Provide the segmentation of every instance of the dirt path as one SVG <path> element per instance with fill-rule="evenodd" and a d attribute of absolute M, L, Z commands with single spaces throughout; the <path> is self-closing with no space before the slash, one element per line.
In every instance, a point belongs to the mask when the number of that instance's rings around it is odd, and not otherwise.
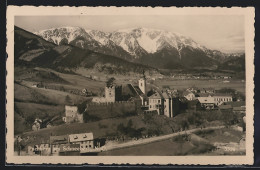
<path fill-rule="evenodd" d="M 113 144 L 106 146 L 104 146 L 104 150 L 102 151 L 108 151 L 123 148 L 139 145 L 144 144 L 146 144 L 158 141 L 165 140 L 170 138 L 175 137 L 179 135 L 190 134 L 201 130 L 203 131 L 208 130 L 212 130 L 224 128 L 224 126 L 217 126 L 215 127 L 211 127 L 200 129 L 202 128 L 198 128 L 185 131 L 174 133 L 167 135 L 154 137 L 143 139 L 136 140 L 123 143 L 117 144 Z"/>

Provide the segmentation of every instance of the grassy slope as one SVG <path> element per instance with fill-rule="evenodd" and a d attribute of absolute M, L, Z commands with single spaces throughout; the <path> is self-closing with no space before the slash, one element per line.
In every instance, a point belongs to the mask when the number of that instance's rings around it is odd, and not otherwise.
<path fill-rule="evenodd" d="M 132 117 L 125 118 L 109 119 L 105 119 L 97 122 L 85 123 L 81 123 L 65 124 L 48 128 L 42 129 L 38 131 L 33 131 L 25 133 L 22 135 L 25 137 L 30 136 L 28 137 L 36 136 L 36 140 L 32 141 L 32 143 L 38 143 L 42 141 L 42 140 L 46 141 L 49 140 L 49 136 L 52 134 L 53 135 L 62 135 L 76 133 L 80 133 L 93 132 L 95 138 L 98 137 L 103 137 L 108 136 L 111 134 L 115 134 L 117 131 L 117 127 L 119 123 L 127 124 L 128 120 L 132 118 L 133 126 L 137 128 L 145 126 L 144 125 L 144 124 L 138 116 L 134 116 Z M 104 127 L 101 126 L 103 125 Z"/>

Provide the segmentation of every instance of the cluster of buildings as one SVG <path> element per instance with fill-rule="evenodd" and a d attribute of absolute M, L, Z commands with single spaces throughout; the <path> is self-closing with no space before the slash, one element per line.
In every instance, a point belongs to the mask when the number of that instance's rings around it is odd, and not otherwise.
<path fill-rule="evenodd" d="M 94 136 L 92 132 L 88 133 L 72 134 L 69 135 L 51 136 L 50 136 L 49 140 L 40 144 L 36 144 L 32 146 L 31 145 L 27 147 L 27 153 L 30 155 L 36 155 L 34 154 L 43 155 L 77 155 L 91 153 L 96 153 L 101 151 L 103 146 L 105 145 L 105 139 L 99 138 L 94 138 Z"/>
<path fill-rule="evenodd" d="M 199 89 L 195 87 L 188 88 L 181 95 L 175 90 L 160 90 L 158 87 L 157 90 L 153 90 L 153 93 L 148 96 L 147 91 L 147 87 L 146 78 L 144 74 L 143 77 L 138 80 L 138 87 L 131 84 L 128 84 L 124 86 L 116 86 L 112 84 L 105 86 L 105 93 L 103 97 L 93 97 L 92 102 L 98 104 L 103 107 L 107 105 L 108 109 L 111 108 L 110 104 L 117 103 L 117 106 L 124 105 L 122 102 L 130 101 L 135 103 L 134 107 L 138 109 L 135 111 L 146 113 L 156 112 L 159 115 L 164 115 L 168 117 L 174 117 L 182 111 L 190 108 L 198 110 L 202 109 L 206 110 L 217 109 L 226 109 L 230 108 L 238 112 L 245 112 L 245 102 L 233 102 L 233 98 L 231 94 L 224 94 L 216 93 L 215 88 L 203 88 Z M 78 122 L 83 122 L 83 115 L 78 113 L 76 106 L 65 106 L 65 117 L 63 117 L 63 121 L 67 123 Z M 232 103 L 237 103 L 234 105 L 240 105 L 234 107 Z M 98 105 L 94 106 L 98 108 Z"/>

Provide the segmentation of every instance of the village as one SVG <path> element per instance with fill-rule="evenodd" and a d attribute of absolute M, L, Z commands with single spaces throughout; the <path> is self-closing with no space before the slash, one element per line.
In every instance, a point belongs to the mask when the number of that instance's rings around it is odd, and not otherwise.
<path fill-rule="evenodd" d="M 147 79 L 144 73 L 138 81 L 137 85 L 130 84 L 120 85 L 114 83 L 115 79 L 111 78 L 106 82 L 104 90 L 104 96 L 100 96 L 92 97 L 91 101 L 83 103 L 83 107 L 78 105 L 65 105 L 65 112 L 62 118 L 63 124 L 71 125 L 77 123 L 87 123 L 94 120 L 99 116 L 103 118 L 110 118 L 116 115 L 125 114 L 124 112 L 131 113 L 135 113 L 139 115 L 144 115 L 155 114 L 164 117 L 174 119 L 174 117 L 188 110 L 191 111 L 213 111 L 232 112 L 243 116 L 244 122 L 246 109 L 244 99 L 238 97 L 234 98 L 233 94 L 229 93 L 230 92 L 221 93 L 213 88 L 205 88 L 191 87 L 181 92 L 177 90 L 168 88 L 162 89 L 147 82 Z M 75 155 L 93 154 L 108 150 L 111 140 L 121 140 L 116 138 L 109 139 L 104 136 L 95 137 L 91 129 L 87 129 L 86 133 L 74 133 L 63 135 L 50 135 L 48 141 L 43 141 L 37 144 L 30 145 L 26 145 L 26 148 L 21 149 L 21 144 L 34 139 L 26 139 L 19 136 L 16 137 L 16 143 L 18 147 L 18 154 L 22 154 L 22 150 L 26 152 L 26 155 L 66 155 L 77 154 Z M 47 123 L 44 127 L 42 126 L 43 120 L 36 118 L 32 126 L 32 131 L 38 131 L 43 128 L 51 128 L 52 126 L 51 122 Z M 152 138 L 159 135 L 154 134 L 150 135 L 145 134 L 138 137 L 133 137 L 134 140 L 146 139 Z M 178 132 L 186 131 L 186 129 L 182 128 Z M 148 90 L 148 86 L 153 87 Z M 116 148 L 116 146 L 111 146 L 109 147 Z"/>

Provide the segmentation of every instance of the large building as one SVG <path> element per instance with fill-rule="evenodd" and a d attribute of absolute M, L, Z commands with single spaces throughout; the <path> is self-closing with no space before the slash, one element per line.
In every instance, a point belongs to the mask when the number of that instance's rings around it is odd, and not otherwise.
<path fill-rule="evenodd" d="M 154 94 L 149 97 L 149 111 L 157 111 L 158 115 L 164 115 L 168 117 L 172 117 L 176 116 L 179 112 L 179 104 L 180 104 L 179 100 L 175 95 L 170 93 L 166 91 L 164 92 L 160 92 L 156 91 Z"/>
<path fill-rule="evenodd" d="M 199 94 L 199 98 L 198 96 L 197 98 L 201 104 L 201 106 L 202 106 L 207 109 L 213 109 L 220 105 L 221 105 L 225 102 L 231 102 L 233 101 L 232 96 L 233 95 L 227 94 Z"/>

